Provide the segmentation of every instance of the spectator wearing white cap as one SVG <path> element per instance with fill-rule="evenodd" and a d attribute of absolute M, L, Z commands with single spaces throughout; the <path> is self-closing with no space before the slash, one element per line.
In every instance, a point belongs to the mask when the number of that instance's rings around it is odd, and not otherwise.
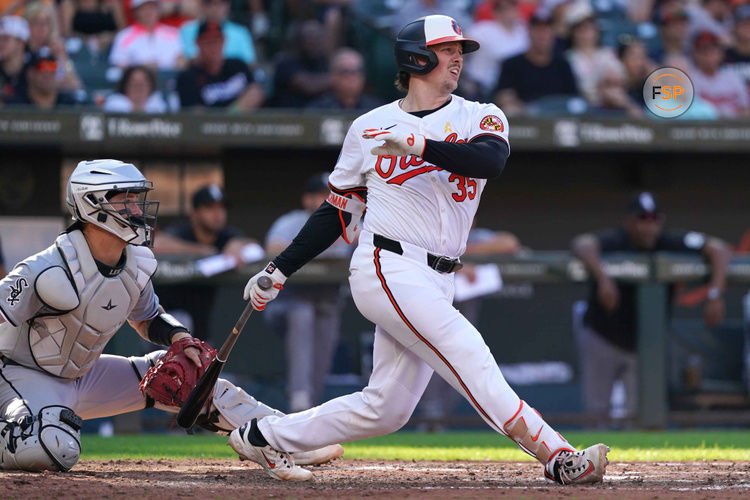
<path fill-rule="evenodd" d="M 0 19 L 0 101 L 4 101 L 16 94 L 18 85 L 23 78 L 23 70 L 27 57 L 25 46 L 29 38 L 29 26 L 27 21 L 19 16 L 5 16 Z"/>
<path fill-rule="evenodd" d="M 172 71 L 184 67 L 185 63 L 178 29 L 159 23 L 160 10 L 157 0 L 133 0 L 131 4 L 134 12 L 136 22 L 132 25 L 119 32 L 115 38 L 110 56 L 110 64 L 123 68 L 134 65 L 145 65 L 154 69 Z"/>

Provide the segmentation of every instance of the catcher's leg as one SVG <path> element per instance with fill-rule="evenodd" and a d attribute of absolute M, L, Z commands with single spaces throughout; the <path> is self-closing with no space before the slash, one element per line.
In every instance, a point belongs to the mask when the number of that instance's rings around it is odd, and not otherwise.
<path fill-rule="evenodd" d="M 74 382 L 55 378 L 38 371 L 15 365 L 0 367 L 0 469 L 13 470 L 40 471 L 44 470 L 67 471 L 77 463 L 80 453 L 80 429 L 83 422 L 71 407 L 74 401 Z"/>

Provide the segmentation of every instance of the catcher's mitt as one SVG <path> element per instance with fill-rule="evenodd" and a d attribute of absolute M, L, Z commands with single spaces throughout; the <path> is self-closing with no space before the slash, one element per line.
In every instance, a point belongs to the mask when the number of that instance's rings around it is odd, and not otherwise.
<path fill-rule="evenodd" d="M 187 337 L 177 341 L 171 345 L 165 355 L 160 358 L 156 365 L 149 369 L 140 384 L 140 388 L 143 393 L 157 401 L 169 406 L 181 407 L 184 403 L 200 377 L 216 355 L 216 350 L 206 343 L 194 337 Z M 200 352 L 201 368 L 197 367 L 193 361 L 185 355 L 184 350 L 189 347 L 197 348 Z"/>

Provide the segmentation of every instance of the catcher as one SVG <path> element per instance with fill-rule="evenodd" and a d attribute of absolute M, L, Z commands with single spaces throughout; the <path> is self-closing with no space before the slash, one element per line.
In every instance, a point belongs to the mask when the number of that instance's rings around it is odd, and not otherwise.
<path fill-rule="evenodd" d="M 75 222 L 47 249 L 22 261 L 0 283 L 0 469 L 69 471 L 77 462 L 81 451 L 80 432 L 83 420 L 115 415 L 153 406 L 176 413 L 216 352 L 207 344 L 195 338 L 160 306 L 150 281 L 157 264 L 150 249 L 159 202 L 145 199 L 154 186 L 132 165 L 111 159 L 80 162 L 67 183 L 66 202 Z M 226 380 L 219 379 L 198 423 L 209 430 L 226 434 L 248 420 L 281 413 L 259 402 Z M 142 337 L 155 344 L 169 347 L 169 351 L 157 351 L 137 358 L 101 354 L 106 344 L 127 320 Z M 321 463 L 341 456 L 344 450 L 336 444 L 295 458 L 297 464 Z"/>

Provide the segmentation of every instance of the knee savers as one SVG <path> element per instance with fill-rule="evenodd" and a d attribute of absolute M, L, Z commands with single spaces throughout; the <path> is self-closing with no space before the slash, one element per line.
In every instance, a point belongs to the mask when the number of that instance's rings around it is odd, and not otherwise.
<path fill-rule="evenodd" d="M 14 422 L 0 421 L 0 468 L 10 470 L 40 471 L 44 470 L 69 471 L 77 462 L 81 452 L 80 435 L 82 419 L 67 407 L 55 405 L 45 407 L 35 416 L 26 415 Z"/>

